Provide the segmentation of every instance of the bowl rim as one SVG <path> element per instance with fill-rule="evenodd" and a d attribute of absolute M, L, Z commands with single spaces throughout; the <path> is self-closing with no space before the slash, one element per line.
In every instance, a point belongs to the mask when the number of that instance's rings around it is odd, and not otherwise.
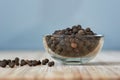
<path fill-rule="evenodd" d="M 97 34 L 95 35 L 84 35 L 79 37 L 103 37 L 105 36 L 101 34 Z M 44 35 L 44 37 L 49 36 L 58 37 L 62 37 L 69 36 L 71 35 L 56 35 L 46 34 L 48 35 Z"/>

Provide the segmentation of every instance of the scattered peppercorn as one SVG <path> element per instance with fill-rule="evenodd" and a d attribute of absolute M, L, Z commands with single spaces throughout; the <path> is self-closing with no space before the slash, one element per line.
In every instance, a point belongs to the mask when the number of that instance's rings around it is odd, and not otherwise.
<path fill-rule="evenodd" d="M 15 64 L 14 62 L 10 62 L 9 65 L 10 68 L 12 68 L 16 65 Z"/>
<path fill-rule="evenodd" d="M 7 65 L 5 61 L 1 61 L 0 64 L 0 66 L 4 68 L 5 66 L 6 68 L 6 64 Z"/>
<path fill-rule="evenodd" d="M 47 64 L 45 60 L 42 60 L 42 65 L 46 65 Z"/>
<path fill-rule="evenodd" d="M 28 63 L 29 66 L 32 66 L 32 60 L 29 60 Z"/>
<path fill-rule="evenodd" d="M 1 67 L 5 68 L 7 65 L 11 68 L 14 68 L 15 66 L 19 66 L 19 63 L 21 67 L 22 66 L 23 66 L 28 64 L 30 67 L 33 66 L 42 65 L 40 64 L 45 65 L 48 63 L 51 64 L 50 63 L 52 62 L 49 63 L 49 59 L 45 58 L 46 59 L 42 60 L 42 62 L 39 60 L 27 60 L 21 59 L 21 60 L 17 57 L 13 60 L 7 59 L 9 60 L 6 59 L 0 60 L 0 67 Z M 20 63 L 19 62 L 20 60 Z M 52 65 L 53 65 L 53 64 L 52 63 Z"/>
<path fill-rule="evenodd" d="M 47 59 L 48 58 L 44 59 L 47 64 L 49 61 L 48 59 Z"/>
<path fill-rule="evenodd" d="M 49 68 L 50 67 L 54 66 L 54 61 L 52 61 L 48 63 Z"/>
<path fill-rule="evenodd" d="M 41 61 L 39 59 L 37 62 L 38 65 L 41 65 Z"/>
<path fill-rule="evenodd" d="M 32 66 L 34 66 L 38 65 L 38 62 L 35 60 L 32 61 Z"/>
<path fill-rule="evenodd" d="M 27 63 L 23 58 L 21 61 L 21 64 L 19 65 L 23 66 L 27 64 Z"/>
<path fill-rule="evenodd" d="M 9 58 L 7 61 L 7 66 L 11 61 Z"/>
<path fill-rule="evenodd" d="M 18 67 L 19 65 L 19 58 L 17 56 L 15 59 L 15 63 Z"/>

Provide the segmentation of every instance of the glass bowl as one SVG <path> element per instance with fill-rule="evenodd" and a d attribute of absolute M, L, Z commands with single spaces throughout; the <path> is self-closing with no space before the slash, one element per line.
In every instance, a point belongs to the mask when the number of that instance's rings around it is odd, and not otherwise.
<path fill-rule="evenodd" d="M 47 35 L 43 37 L 43 43 L 47 52 L 49 53 L 51 57 L 65 64 L 83 64 L 88 62 L 94 58 L 94 57 L 98 54 L 99 50 L 100 52 L 103 45 L 104 40 L 104 36 L 102 35 L 87 35 L 75 37 L 76 36 L 66 35 Z"/>

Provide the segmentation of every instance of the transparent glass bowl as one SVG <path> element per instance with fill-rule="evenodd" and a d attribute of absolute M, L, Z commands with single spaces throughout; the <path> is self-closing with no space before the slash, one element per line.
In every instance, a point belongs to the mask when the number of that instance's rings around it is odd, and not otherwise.
<path fill-rule="evenodd" d="M 83 64 L 88 62 L 96 56 L 101 49 L 103 45 L 104 40 L 104 36 L 100 35 L 86 35 L 77 37 L 68 35 L 47 35 L 43 37 L 43 42 L 46 50 L 51 56 L 53 58 L 65 64 Z"/>

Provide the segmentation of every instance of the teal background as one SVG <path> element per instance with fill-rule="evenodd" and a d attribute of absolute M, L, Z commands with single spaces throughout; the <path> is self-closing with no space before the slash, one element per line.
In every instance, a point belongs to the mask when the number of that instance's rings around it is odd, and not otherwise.
<path fill-rule="evenodd" d="M 106 50 L 120 50 L 120 4 L 120 0 L 0 0 L 0 50 L 43 50 L 44 48 L 43 49 L 42 39 L 43 35 L 52 33 L 53 31 L 57 29 L 61 29 L 72 26 L 72 25 L 81 24 L 84 28 L 89 27 L 95 32 L 99 34 L 104 34 L 105 38 L 104 46 L 103 49 Z"/>

